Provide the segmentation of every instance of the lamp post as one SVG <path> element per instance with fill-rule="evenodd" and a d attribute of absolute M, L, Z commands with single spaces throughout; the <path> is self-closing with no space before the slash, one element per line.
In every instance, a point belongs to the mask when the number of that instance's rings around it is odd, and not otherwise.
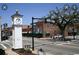
<path fill-rule="evenodd" d="M 38 20 L 36 19 L 41 20 L 45 20 L 45 22 L 47 18 L 38 18 L 32 17 L 32 50 L 34 50 L 34 20 Z"/>
<path fill-rule="evenodd" d="M 34 20 L 37 19 L 42 19 L 40 18 L 36 18 L 32 17 L 32 50 L 34 50 Z"/>
<path fill-rule="evenodd" d="M 32 16 L 32 50 L 34 50 L 34 27 L 33 22 L 34 24 L 34 18 Z"/>

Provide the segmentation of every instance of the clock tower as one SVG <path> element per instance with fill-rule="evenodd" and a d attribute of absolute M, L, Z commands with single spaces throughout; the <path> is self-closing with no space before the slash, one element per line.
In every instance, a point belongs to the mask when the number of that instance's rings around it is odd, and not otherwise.
<path fill-rule="evenodd" d="M 15 14 L 11 16 L 12 18 L 12 28 L 13 28 L 12 32 L 13 38 L 12 36 L 13 40 L 12 38 L 13 42 L 12 40 L 13 44 L 13 47 L 11 48 L 16 49 L 23 48 L 22 45 L 22 19 L 23 15 L 20 15 L 18 11 L 17 10 Z"/>

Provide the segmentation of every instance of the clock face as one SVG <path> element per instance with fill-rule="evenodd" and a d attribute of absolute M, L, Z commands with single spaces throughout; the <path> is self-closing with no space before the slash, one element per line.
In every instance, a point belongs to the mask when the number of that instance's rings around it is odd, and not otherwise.
<path fill-rule="evenodd" d="M 16 20 L 16 24 L 21 24 L 21 20 L 19 18 L 17 19 Z"/>

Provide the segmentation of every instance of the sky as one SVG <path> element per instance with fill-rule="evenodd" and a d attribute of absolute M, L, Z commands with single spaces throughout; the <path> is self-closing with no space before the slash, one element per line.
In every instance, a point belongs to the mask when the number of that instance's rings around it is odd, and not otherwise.
<path fill-rule="evenodd" d="M 65 4 L 64 3 L 60 3 L 58 4 L 58 3 L 8 3 L 6 4 L 8 6 L 8 9 L 7 10 L 2 10 L 2 8 L 1 8 L 3 4 L 3 3 L 0 3 L 0 15 L 2 17 L 2 20 L 1 21 L 2 21 L 2 24 L 4 24 L 4 23 L 8 23 L 8 26 L 11 26 L 12 23 L 12 18 L 11 17 L 15 12 L 17 8 L 17 10 L 19 10 L 20 14 L 23 15 L 23 25 L 25 25 L 25 24 L 30 24 L 32 22 L 32 17 L 39 17 L 40 18 L 49 14 L 48 14 L 50 10 L 55 10 L 57 6 L 58 8 L 63 8 L 63 7 Z M 79 4 L 76 5 L 79 7 Z M 72 5 L 72 4 L 69 4 L 69 5 Z M 66 3 L 67 4 L 67 3 Z"/>

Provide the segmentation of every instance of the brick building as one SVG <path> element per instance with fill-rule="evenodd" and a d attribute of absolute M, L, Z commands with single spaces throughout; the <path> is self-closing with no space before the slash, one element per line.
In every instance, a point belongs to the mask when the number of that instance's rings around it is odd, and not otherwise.
<path fill-rule="evenodd" d="M 75 23 L 74 25 L 68 25 L 65 30 L 65 36 L 73 36 L 73 32 L 75 32 L 77 36 L 78 34 L 79 36 L 79 23 Z M 73 30 L 73 29 L 74 29 L 75 30 Z"/>
<path fill-rule="evenodd" d="M 32 31 L 32 26 L 28 25 L 22 25 L 22 33 L 31 33 Z"/>
<path fill-rule="evenodd" d="M 56 36 L 60 35 L 60 30 L 57 25 L 53 23 L 54 24 L 50 23 L 46 23 L 45 21 L 39 21 L 35 22 L 34 28 L 34 32 L 37 33 L 42 33 L 44 35 L 41 37 L 49 37 Z M 73 36 L 73 29 L 74 27 L 74 32 L 76 32 L 76 35 L 79 35 L 79 23 L 75 23 L 73 27 L 73 25 L 69 25 L 65 28 L 64 35 L 67 36 Z M 30 25 L 22 25 L 22 33 L 32 33 L 32 26 Z M 8 27 L 8 29 L 11 33 L 12 28 L 13 27 Z"/>
<path fill-rule="evenodd" d="M 60 32 L 60 30 L 57 25 L 53 23 L 54 24 L 50 23 L 45 23 L 45 21 L 39 21 L 34 24 L 36 24 L 34 30 L 35 28 L 35 32 L 38 33 L 43 33 L 43 37 L 49 37 L 61 35 Z M 77 21 L 75 24 L 74 22 L 74 27 L 71 23 L 71 25 L 67 25 L 65 29 L 64 34 L 66 36 L 73 36 L 73 32 L 75 32 L 75 35 L 79 35 L 79 23 Z M 74 29 L 74 30 L 73 31 L 73 29 Z"/>
<path fill-rule="evenodd" d="M 39 33 L 43 33 L 43 37 L 50 37 L 60 34 L 60 31 L 57 25 L 56 27 L 56 24 L 46 23 L 43 21 L 39 21 L 34 24 L 36 24 L 34 30 L 35 28 L 35 32 Z"/>

